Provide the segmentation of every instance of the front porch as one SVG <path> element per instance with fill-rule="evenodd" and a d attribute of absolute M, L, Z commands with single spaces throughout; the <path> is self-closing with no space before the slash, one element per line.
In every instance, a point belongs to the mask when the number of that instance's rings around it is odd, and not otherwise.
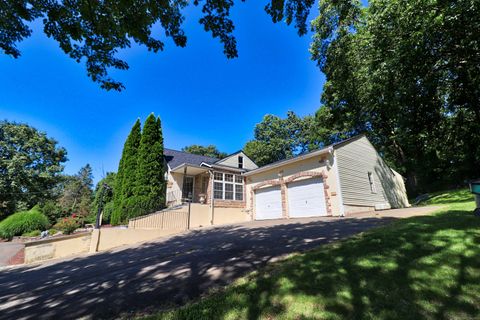
<path fill-rule="evenodd" d="M 181 205 L 187 203 L 195 203 L 209 205 L 213 203 L 215 207 L 241 208 L 245 208 L 245 181 L 240 172 L 233 172 L 230 170 L 221 170 L 217 168 L 215 170 L 211 167 L 187 165 L 185 164 L 173 169 L 169 173 L 167 189 L 167 206 L 170 207 Z"/>
<path fill-rule="evenodd" d="M 167 206 L 170 207 L 187 203 L 194 203 L 207 204 L 209 191 L 208 191 L 210 176 L 207 168 L 188 166 L 183 166 L 170 172 L 171 178 L 168 182 L 169 186 L 167 188 Z"/>

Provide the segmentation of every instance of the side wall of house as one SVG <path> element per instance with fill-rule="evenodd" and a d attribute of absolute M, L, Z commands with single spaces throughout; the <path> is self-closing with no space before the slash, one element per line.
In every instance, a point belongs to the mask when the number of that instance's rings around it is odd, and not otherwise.
<path fill-rule="evenodd" d="M 255 216 L 254 210 L 255 206 L 254 199 L 254 191 L 257 185 L 261 184 L 267 187 L 271 185 L 280 185 L 282 189 L 282 205 L 284 213 L 284 217 L 289 217 L 288 210 L 288 202 L 287 181 L 294 181 L 291 179 L 298 179 L 296 181 L 303 179 L 308 179 L 317 176 L 324 176 L 325 196 L 328 214 L 335 216 L 341 215 L 340 198 L 337 182 L 336 171 L 334 165 L 334 157 L 329 154 L 327 155 L 321 155 L 289 164 L 247 177 L 247 190 L 246 194 L 247 198 L 246 207 L 252 218 Z"/>
<path fill-rule="evenodd" d="M 252 170 L 258 168 L 258 167 L 245 153 L 241 152 L 234 154 L 218 162 L 218 164 L 231 167 L 238 168 L 238 156 L 242 156 L 243 158 L 243 168 L 247 169 L 248 170 Z"/>
<path fill-rule="evenodd" d="M 366 137 L 363 137 L 339 147 L 335 151 L 335 155 L 337 159 L 338 169 L 343 201 L 347 213 L 377 209 L 399 208 L 409 206 L 403 181 L 400 175 L 394 173 L 386 164 Z M 372 191 L 369 176 L 370 172 L 374 183 L 374 191 Z"/>

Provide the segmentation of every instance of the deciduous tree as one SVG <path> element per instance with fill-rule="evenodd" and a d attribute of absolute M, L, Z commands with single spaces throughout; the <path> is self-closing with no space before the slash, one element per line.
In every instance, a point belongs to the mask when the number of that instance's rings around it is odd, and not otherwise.
<path fill-rule="evenodd" d="M 62 194 L 58 201 L 59 204 L 63 212 L 67 215 L 76 214 L 84 218 L 90 214 L 91 206 L 93 198 L 93 176 L 91 167 L 88 163 L 86 166 L 82 167 L 76 175 L 70 176 L 66 176 Z"/>
<path fill-rule="evenodd" d="M 102 221 L 109 224 L 114 207 L 114 201 L 116 173 L 114 172 L 108 172 L 107 175 L 98 182 L 95 188 L 94 195 L 94 199 L 92 203 L 91 218 L 91 222 L 95 221 L 98 210 L 101 205 L 103 209 Z M 105 187 L 106 184 L 109 187 Z"/>
<path fill-rule="evenodd" d="M 290 158 L 296 155 L 318 148 L 318 142 L 312 138 L 312 127 L 314 123 L 312 116 L 307 116 L 303 118 L 299 117 L 293 112 L 289 111 L 285 119 L 272 115 L 266 115 L 261 123 L 257 124 L 254 131 L 254 140 L 248 142 L 245 146 L 244 150 L 247 155 L 260 166 L 284 159 Z"/>
<path fill-rule="evenodd" d="M 228 155 L 224 152 L 220 152 L 216 146 L 212 145 L 205 146 L 197 145 L 191 145 L 183 148 L 182 147 L 182 151 L 194 154 L 220 159 L 224 158 Z"/>
<path fill-rule="evenodd" d="M 461 184 L 466 179 L 480 175 L 480 170 L 475 160 L 480 156 L 479 131 L 474 129 L 474 123 L 480 123 L 480 63 L 478 35 L 474 30 L 480 29 L 480 5 L 479 1 L 461 0 L 456 2 L 395 0 L 371 0 L 367 8 L 362 8 L 358 1 L 348 0 L 336 1 L 326 0 L 321 2 L 319 17 L 313 23 L 315 35 L 311 51 L 327 78 L 322 97 L 323 105 L 316 117 L 327 125 L 333 139 L 351 136 L 361 132 L 367 132 L 371 140 L 389 163 L 406 177 L 409 190 L 414 193 Z"/>
<path fill-rule="evenodd" d="M 0 219 L 19 210 L 29 209 L 38 203 L 56 197 L 55 188 L 60 179 L 63 168 L 63 164 L 66 160 L 66 150 L 58 146 L 57 141 L 29 125 L 5 121 L 0 121 Z"/>
<path fill-rule="evenodd" d="M 165 38 L 170 38 L 175 45 L 182 47 L 187 45 L 187 37 L 182 27 L 185 18 L 184 13 L 190 3 L 200 7 L 203 15 L 199 21 L 206 32 L 210 32 L 214 38 L 219 38 L 224 48 L 225 55 L 229 58 L 237 57 L 237 43 L 233 34 L 234 24 L 229 16 L 235 0 L 196 0 L 192 2 L 185 0 L 159 1 L 84 1 L 79 0 L 67 1 L 3 0 L 0 4 L 0 20 L 0 47 L 7 55 L 17 58 L 21 54 L 16 44 L 33 34 L 29 24 L 37 19 L 42 19 L 45 34 L 59 43 L 61 49 L 76 62 L 85 62 L 88 76 L 94 81 L 100 83 L 101 87 L 108 90 L 112 89 L 121 90 L 123 85 L 109 76 L 108 71 L 112 68 L 123 70 L 128 69 L 128 64 L 117 56 L 118 51 L 130 47 L 134 43 L 145 46 L 149 51 L 158 52 L 164 49 L 166 42 L 153 34 L 154 27 L 163 31 Z M 283 20 L 288 24 L 293 23 L 300 34 L 305 34 L 307 30 L 306 18 L 315 0 L 271 0 L 265 8 L 275 23 Z"/>

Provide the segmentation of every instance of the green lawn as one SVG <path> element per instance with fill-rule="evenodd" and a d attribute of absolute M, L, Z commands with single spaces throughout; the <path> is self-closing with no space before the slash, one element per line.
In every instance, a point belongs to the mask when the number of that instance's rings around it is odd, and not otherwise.
<path fill-rule="evenodd" d="M 445 209 L 431 216 L 410 218 L 398 221 L 387 227 L 377 229 L 331 245 L 327 245 L 306 253 L 294 255 L 286 260 L 269 266 L 262 270 L 241 279 L 225 289 L 188 306 L 155 315 L 147 319 L 471 319 L 480 319 L 480 220 L 471 214 L 474 207 L 473 202 L 455 201 Z"/>
<path fill-rule="evenodd" d="M 419 204 L 421 205 L 425 205 L 446 204 L 461 203 L 474 201 L 474 197 L 470 190 L 466 189 L 460 189 L 448 191 L 438 192 L 430 194 L 430 198 L 427 200 Z"/>

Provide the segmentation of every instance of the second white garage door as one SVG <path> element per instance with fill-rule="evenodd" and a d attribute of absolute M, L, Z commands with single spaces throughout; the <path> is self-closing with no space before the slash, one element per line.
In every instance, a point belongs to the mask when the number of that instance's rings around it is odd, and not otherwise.
<path fill-rule="evenodd" d="M 260 189 L 255 192 L 255 212 L 256 220 L 275 219 L 282 219 L 282 208 L 281 193 L 279 185 L 278 187 L 272 187 L 264 188 Z"/>
<path fill-rule="evenodd" d="M 292 218 L 303 217 L 326 216 L 327 214 L 326 206 L 325 202 L 323 180 L 320 178 L 313 178 L 291 183 L 288 184 L 288 198 L 289 216 Z"/>

